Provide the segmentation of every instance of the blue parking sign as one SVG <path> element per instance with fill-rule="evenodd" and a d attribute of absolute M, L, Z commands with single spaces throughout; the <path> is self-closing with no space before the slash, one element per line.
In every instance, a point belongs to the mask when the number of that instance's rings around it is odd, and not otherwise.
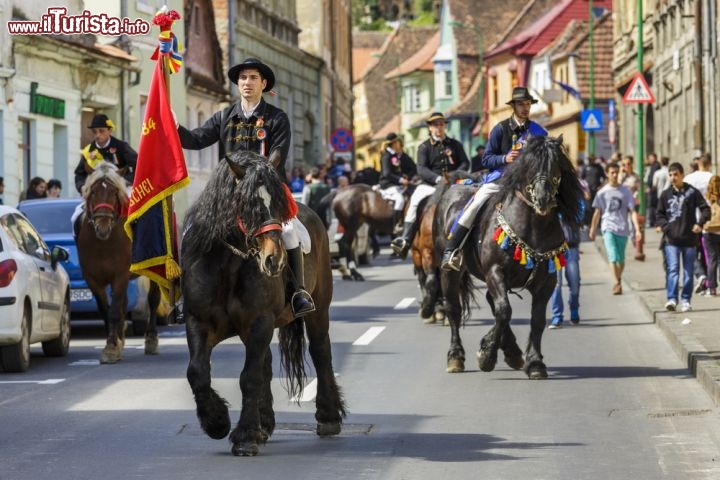
<path fill-rule="evenodd" d="M 585 109 L 581 111 L 580 121 L 583 131 L 599 131 L 603 129 L 602 120 L 602 113 L 601 109 Z"/>

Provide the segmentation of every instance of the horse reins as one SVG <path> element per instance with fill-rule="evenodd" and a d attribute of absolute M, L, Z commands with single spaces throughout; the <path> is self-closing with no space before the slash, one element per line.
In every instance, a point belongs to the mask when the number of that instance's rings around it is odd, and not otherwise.
<path fill-rule="evenodd" d="M 282 224 L 277 220 L 272 219 L 265 222 L 254 232 L 253 236 L 256 237 L 272 231 L 282 231 Z M 258 252 L 258 248 L 250 247 L 246 253 L 226 241 L 222 239 L 222 241 L 234 255 L 238 256 L 244 259 L 257 256 Z M 243 233 L 247 236 L 249 235 L 242 219 L 238 218 L 237 221 L 238 226 Z"/>

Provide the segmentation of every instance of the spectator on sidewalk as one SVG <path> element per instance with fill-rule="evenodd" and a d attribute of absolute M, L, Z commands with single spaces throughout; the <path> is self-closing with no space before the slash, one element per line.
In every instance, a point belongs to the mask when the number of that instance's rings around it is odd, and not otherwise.
<path fill-rule="evenodd" d="M 655 226 L 655 211 L 657 207 L 658 193 L 653 183 L 655 173 L 662 167 L 658 159 L 657 154 L 653 152 L 649 154 L 645 172 L 644 185 L 647 200 L 648 200 L 646 212 L 647 220 L 647 224 L 650 228 Z"/>
<path fill-rule="evenodd" d="M 680 263 L 682 260 L 683 275 L 680 296 L 680 311 L 685 312 L 692 310 L 691 299 L 693 291 L 693 276 L 695 256 L 703 224 L 710 219 L 710 209 L 702 195 L 697 189 L 684 181 L 684 173 L 682 165 L 675 161 L 669 167 L 669 178 L 672 186 L 663 192 L 659 197 L 657 216 L 657 231 L 663 233 L 663 241 L 666 266 L 666 294 L 667 298 L 666 309 L 674 312 L 678 306 L 678 292 Z M 696 215 L 696 209 L 700 209 L 700 220 Z"/>
<path fill-rule="evenodd" d="M 639 213 L 639 191 L 643 186 L 642 180 L 637 172 L 634 171 L 634 160 L 632 155 L 625 155 L 620 163 L 621 169 L 619 175 L 619 182 L 629 188 L 632 194 L 635 206 L 634 207 L 635 211 Z M 635 236 L 633 230 L 630 228 L 630 239 L 635 249 L 634 259 L 640 261 L 644 261 L 645 257 L 643 250 L 642 240 Z M 641 229 L 644 228 L 645 218 L 638 216 Z"/>
<path fill-rule="evenodd" d="M 606 171 L 608 183 L 599 190 L 592 205 L 595 208 L 589 232 L 589 238 L 594 241 L 599 224 L 604 242 L 613 278 L 615 282 L 612 289 L 614 295 L 622 294 L 622 275 L 625 263 L 625 252 L 629 230 L 629 222 L 633 225 L 635 234 L 638 238 L 642 238 L 642 231 L 639 224 L 638 215 L 634 208 L 634 201 L 630 189 L 619 182 L 619 167 L 617 163 L 612 162 L 607 165 Z"/>
<path fill-rule="evenodd" d="M 707 194 L 709 180 L 713 175 L 711 171 L 712 163 L 711 156 L 707 153 L 697 158 L 692 162 L 697 166 L 697 170 L 685 176 L 684 181 L 697 189 L 705 198 Z M 701 293 L 706 289 L 707 271 L 707 258 L 705 254 L 704 237 L 701 237 L 699 247 L 696 252 L 695 267 L 694 266 L 695 282 L 694 293 Z M 696 212 L 699 221 L 699 212 Z"/>
<path fill-rule="evenodd" d="M 569 290 L 569 296 L 568 305 L 570 312 L 570 320 L 572 324 L 578 324 L 580 320 L 579 309 L 580 276 L 579 265 L 579 247 L 581 236 L 579 227 L 570 227 L 561 217 L 561 223 L 568 248 L 565 254 L 565 258 L 566 262 L 565 266 L 557 271 L 557 283 L 551 299 L 552 320 L 548 328 L 553 329 L 561 328 L 564 318 L 563 295 L 562 297 L 563 274 L 567 282 Z"/>
<path fill-rule="evenodd" d="M 720 257 L 720 176 L 714 174 L 710 179 L 707 190 L 706 198 L 710 206 L 711 213 L 709 221 L 704 224 L 702 237 L 707 261 L 707 288 L 704 295 L 711 296 L 716 296 L 718 284 L 718 261 Z"/>

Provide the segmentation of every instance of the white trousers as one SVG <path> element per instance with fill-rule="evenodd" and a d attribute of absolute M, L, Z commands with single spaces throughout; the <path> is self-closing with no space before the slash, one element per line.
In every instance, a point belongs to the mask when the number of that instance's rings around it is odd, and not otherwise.
<path fill-rule="evenodd" d="M 490 195 L 500 190 L 500 186 L 495 183 L 488 183 L 482 185 L 474 195 L 469 204 L 464 207 L 462 214 L 458 222 L 458 224 L 463 226 L 469 229 L 472 225 L 481 207 Z"/>
<path fill-rule="evenodd" d="M 296 217 L 294 217 L 283 225 L 281 237 L 286 250 L 290 250 L 302 246 L 303 253 L 309 253 L 311 249 L 311 242 L 309 234 L 305 226 Z"/>
<path fill-rule="evenodd" d="M 402 186 L 393 185 L 385 189 L 381 189 L 381 194 L 384 199 L 393 201 L 394 205 L 393 207 L 395 211 L 402 211 L 405 203 Z"/>
<path fill-rule="evenodd" d="M 431 195 L 436 191 L 436 187 L 426 184 L 422 184 L 417 186 L 415 190 L 410 199 L 410 203 L 407 210 L 404 222 L 409 223 L 415 222 L 417 215 L 417 209 L 420 202 L 425 198 Z"/>

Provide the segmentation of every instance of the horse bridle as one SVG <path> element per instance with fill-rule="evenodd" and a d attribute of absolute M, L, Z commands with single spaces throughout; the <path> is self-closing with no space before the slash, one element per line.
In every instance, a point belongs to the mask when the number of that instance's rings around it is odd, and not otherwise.
<path fill-rule="evenodd" d="M 235 255 L 245 259 L 257 257 L 259 253 L 259 249 L 253 246 L 249 246 L 247 241 L 250 237 L 242 219 L 238 218 L 237 223 L 239 228 L 246 236 L 246 246 L 248 246 L 247 251 L 243 251 L 224 240 L 222 240 L 229 250 Z M 253 233 L 252 237 L 256 238 L 266 233 L 273 231 L 282 231 L 282 224 L 279 220 L 271 219 L 266 221 Z"/>
<path fill-rule="evenodd" d="M 551 177 L 545 174 L 538 174 L 527 184 L 523 190 L 530 196 L 529 200 L 522 191 L 516 191 L 518 198 L 519 198 L 536 211 L 540 209 L 534 187 L 538 182 L 544 181 L 552 184 L 552 197 L 556 197 L 561 179 L 560 177 Z"/>
<path fill-rule="evenodd" d="M 114 206 L 111 204 L 102 202 L 104 203 L 93 204 L 91 209 L 89 208 L 88 217 L 89 223 L 93 226 L 95 226 L 95 217 L 104 218 L 108 218 L 114 223 L 119 216 L 119 205 Z M 91 192 L 86 202 L 88 207 L 92 206 L 89 201 L 92 196 L 95 192 Z M 102 209 L 110 210 L 110 212 L 104 211 L 98 211 Z"/>

